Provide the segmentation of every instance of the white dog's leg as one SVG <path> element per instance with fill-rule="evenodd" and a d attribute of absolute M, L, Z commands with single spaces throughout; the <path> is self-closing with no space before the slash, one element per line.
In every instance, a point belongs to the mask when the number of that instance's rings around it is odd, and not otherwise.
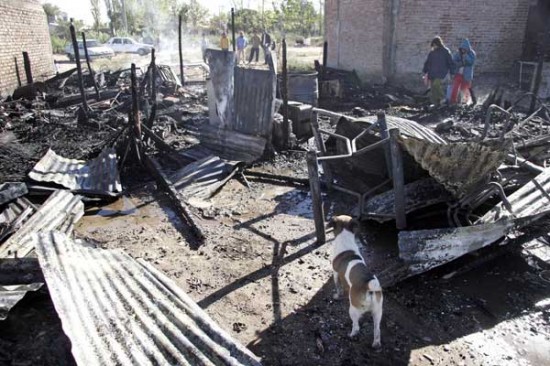
<path fill-rule="evenodd" d="M 349 333 L 349 337 L 353 337 L 358 334 L 360 330 L 359 321 L 361 317 L 363 312 L 359 309 L 355 308 L 350 302 L 349 314 L 352 321 L 352 330 L 350 334 Z"/>
<path fill-rule="evenodd" d="M 336 300 L 340 298 L 343 293 L 343 291 L 342 287 L 339 282 L 339 273 L 335 271 L 333 271 L 333 277 L 336 290 L 336 292 L 333 296 L 334 299 Z"/>
<path fill-rule="evenodd" d="M 372 346 L 373 348 L 377 348 L 381 346 L 380 325 L 381 320 L 383 311 L 382 304 L 382 299 L 380 299 L 380 302 L 376 302 L 373 307 L 372 312 L 373 323 L 374 329 L 374 338 Z"/>

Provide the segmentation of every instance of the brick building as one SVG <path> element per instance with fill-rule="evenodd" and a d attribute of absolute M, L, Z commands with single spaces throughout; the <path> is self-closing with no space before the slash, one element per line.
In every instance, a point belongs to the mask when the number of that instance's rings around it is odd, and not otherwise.
<path fill-rule="evenodd" d="M 39 0 L 0 0 L 0 94 L 5 96 L 18 86 L 15 63 L 16 57 L 22 83 L 26 83 L 25 73 L 23 64 L 22 51 L 29 52 L 34 80 L 39 81 L 47 76 L 51 76 L 54 72 L 54 68 L 51 43 L 46 15 Z"/>
<path fill-rule="evenodd" d="M 386 78 L 392 78 L 405 81 L 412 78 L 418 79 L 428 52 L 431 39 L 436 35 L 440 35 L 453 52 L 457 49 L 461 39 L 465 37 L 470 39 L 478 56 L 476 70 L 482 72 L 493 71 L 497 72 L 510 70 L 514 62 L 521 57 L 530 6 L 537 0 L 338 0 L 325 0 L 325 37 L 328 44 L 328 66 L 348 70 L 356 70 L 361 77 L 368 81 L 380 82 Z"/>

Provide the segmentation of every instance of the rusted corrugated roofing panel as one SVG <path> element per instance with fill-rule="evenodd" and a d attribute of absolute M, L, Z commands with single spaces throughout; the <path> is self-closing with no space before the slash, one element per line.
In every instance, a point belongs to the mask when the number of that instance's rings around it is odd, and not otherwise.
<path fill-rule="evenodd" d="M 386 122 L 388 129 L 397 128 L 399 129 L 401 134 L 410 137 L 412 137 L 438 144 L 446 144 L 446 141 L 429 128 L 425 127 L 414 121 L 389 115 L 386 115 Z M 377 116 L 368 116 L 356 119 L 355 123 L 365 123 L 369 125 L 373 124 L 377 122 Z"/>
<path fill-rule="evenodd" d="M 122 191 L 117 163 L 117 157 L 114 149 L 109 148 L 102 151 L 98 157 L 87 162 L 62 157 L 58 155 L 51 149 L 45 155 L 36 165 L 29 174 L 29 177 L 36 181 L 47 182 L 53 182 L 72 190 L 82 192 L 113 194 Z"/>
<path fill-rule="evenodd" d="M 234 175 L 236 166 L 236 162 L 231 163 L 225 162 L 218 157 L 211 155 L 188 165 L 173 174 L 170 179 L 175 188 L 184 200 L 195 198 L 204 199 L 210 197 Z"/>
<path fill-rule="evenodd" d="M 507 154 L 507 150 L 504 146 L 496 147 L 472 142 L 464 143 L 454 143 L 445 145 L 416 138 L 405 137 L 401 139 L 401 144 L 408 153 L 434 178 L 459 198 L 466 194 L 478 184 L 483 181 L 501 165 Z"/>
<path fill-rule="evenodd" d="M 0 241 L 4 239 L 8 235 L 13 232 L 19 229 L 28 218 L 36 211 L 36 207 L 27 199 L 24 197 L 22 197 L 17 199 L 8 205 L 4 211 L 0 215 Z"/>
<path fill-rule="evenodd" d="M 507 197 L 512 207 L 513 217 L 517 218 L 534 217 L 545 212 L 550 212 L 550 168 L 545 170 L 528 183 Z M 511 215 L 504 207 L 502 203 L 499 203 L 476 222 L 476 224 L 482 224 L 495 222 Z"/>
<path fill-rule="evenodd" d="M 64 234 L 55 232 L 33 235 L 37 253 L 54 304 L 62 322 L 63 329 L 71 340 L 72 352 L 77 363 L 83 365 L 260 365 L 256 357 L 222 330 L 182 291 L 173 282 L 144 262 L 138 262 L 120 250 L 94 249 L 76 244 Z"/>
<path fill-rule="evenodd" d="M 235 119 L 230 128 L 241 133 L 269 138 L 271 135 L 275 106 L 276 74 L 270 70 L 254 69 L 239 67 L 235 67 L 234 76 L 234 85 Z"/>
<path fill-rule="evenodd" d="M 0 258 L 15 257 L 24 257 L 31 253 L 34 248 L 28 239 L 28 235 L 43 231 L 59 230 L 68 233 L 72 232 L 74 224 L 84 215 L 84 205 L 80 197 L 64 190 L 56 190 L 38 210 L 35 214 L 30 217 L 21 228 L 10 237 L 4 244 L 0 245 Z"/>

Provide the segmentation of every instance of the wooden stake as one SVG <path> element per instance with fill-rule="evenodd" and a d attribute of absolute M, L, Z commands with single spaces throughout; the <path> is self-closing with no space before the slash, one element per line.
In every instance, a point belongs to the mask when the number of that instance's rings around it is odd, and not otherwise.
<path fill-rule="evenodd" d="M 79 50 L 76 35 L 75 29 L 71 20 L 70 30 L 75 59 L 76 63 L 78 78 L 79 89 L 81 94 L 84 118 L 87 122 L 88 116 L 88 112 L 89 108 L 87 103 L 82 77 L 82 71 L 81 67 Z"/>
<path fill-rule="evenodd" d="M 306 161 L 307 160 L 308 173 L 312 202 L 312 206 L 314 217 L 315 226 L 317 241 L 318 245 L 324 244 L 326 240 L 323 204 L 322 206 L 321 188 L 318 169 L 317 156 L 315 151 L 310 150 L 307 153 Z"/>
<path fill-rule="evenodd" d="M 18 83 L 18 86 L 21 87 L 22 85 L 20 73 L 19 68 L 17 57 L 14 57 L 15 67 L 16 75 Z"/>
<path fill-rule="evenodd" d="M 25 71 L 27 80 L 27 84 L 32 84 L 33 82 L 33 77 L 32 73 L 31 64 L 29 56 L 27 52 L 23 52 L 23 58 Z"/>
<path fill-rule="evenodd" d="M 287 49 L 286 40 L 287 39 L 283 38 L 282 43 L 282 72 L 283 84 L 281 89 L 283 101 L 283 141 L 282 145 L 284 148 L 288 148 L 290 134 L 289 130 L 288 109 L 288 83 L 287 60 Z"/>
<path fill-rule="evenodd" d="M 132 115 L 133 129 L 133 133 L 135 140 L 141 140 L 141 125 L 139 107 L 138 95 L 137 90 L 136 71 L 136 67 L 134 63 L 131 63 L 131 84 L 132 106 Z"/>

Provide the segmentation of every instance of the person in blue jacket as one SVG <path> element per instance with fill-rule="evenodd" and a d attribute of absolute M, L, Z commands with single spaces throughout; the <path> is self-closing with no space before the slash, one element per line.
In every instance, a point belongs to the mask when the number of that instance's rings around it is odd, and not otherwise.
<path fill-rule="evenodd" d="M 469 39 L 464 39 L 461 44 L 457 53 L 452 57 L 455 64 L 455 74 L 453 80 L 452 90 L 451 91 L 450 104 L 456 104 L 458 100 L 458 95 L 460 91 L 464 100 L 466 100 L 467 96 L 474 96 L 471 92 L 474 70 L 474 66 L 476 59 L 476 53 L 472 48 Z"/>
<path fill-rule="evenodd" d="M 243 32 L 241 31 L 239 34 L 239 36 L 236 41 L 237 51 L 237 63 L 238 65 L 241 61 L 244 62 L 245 60 L 245 49 L 248 43 L 247 39 L 245 37 Z"/>
<path fill-rule="evenodd" d="M 454 64 L 451 52 L 444 44 L 441 37 L 437 36 L 432 40 L 431 45 L 432 49 L 428 55 L 423 68 L 423 73 L 427 75 L 431 87 L 430 94 L 430 100 L 432 104 L 439 105 L 444 97 L 442 82 L 450 72 L 452 75 L 454 68 Z"/>

